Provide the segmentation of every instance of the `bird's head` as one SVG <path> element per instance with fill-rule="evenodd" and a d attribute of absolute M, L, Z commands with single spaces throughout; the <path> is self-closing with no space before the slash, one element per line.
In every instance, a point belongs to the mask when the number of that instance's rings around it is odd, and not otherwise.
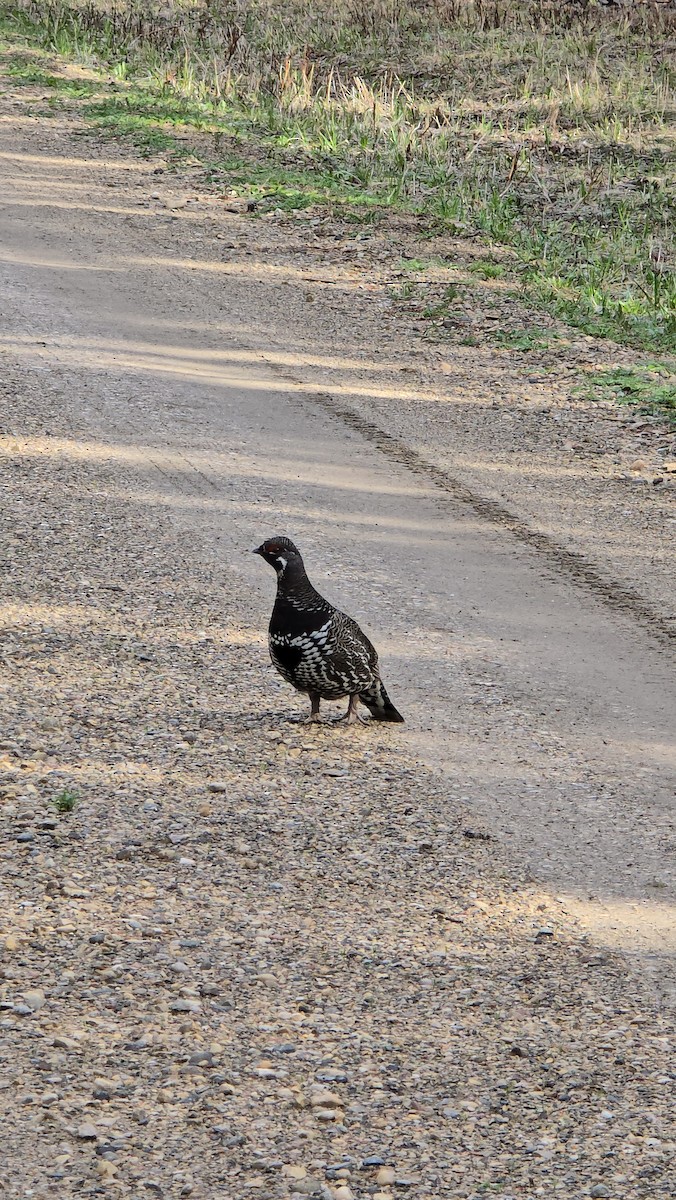
<path fill-rule="evenodd" d="M 259 555 L 274 568 L 280 578 L 289 567 L 303 567 L 303 561 L 299 551 L 292 541 L 285 537 L 277 537 L 266 540 L 252 552 Z"/>

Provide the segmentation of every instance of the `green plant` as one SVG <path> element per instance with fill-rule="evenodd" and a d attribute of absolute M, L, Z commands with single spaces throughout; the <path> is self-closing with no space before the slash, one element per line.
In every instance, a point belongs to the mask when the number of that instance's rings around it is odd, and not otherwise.
<path fill-rule="evenodd" d="M 676 422 L 676 362 L 649 362 L 639 367 L 619 367 L 588 373 L 585 384 L 577 389 L 578 393 L 593 401 L 609 400 L 617 403 L 637 405 L 642 412 L 666 416 Z"/>
<path fill-rule="evenodd" d="M 64 789 L 54 797 L 52 803 L 58 814 L 67 814 L 72 812 L 75 808 L 79 798 L 78 793 L 69 789 Z"/>
<path fill-rule="evenodd" d="M 491 338 L 493 344 L 501 348 L 519 351 L 529 351 L 547 348 L 550 342 L 550 338 L 541 334 L 538 330 L 523 329 L 511 331 L 496 331 Z"/>
<path fill-rule="evenodd" d="M 470 264 L 467 269 L 472 273 L 477 275 L 483 279 L 502 278 L 505 274 L 506 267 L 502 264 L 489 261 L 482 260 Z"/>

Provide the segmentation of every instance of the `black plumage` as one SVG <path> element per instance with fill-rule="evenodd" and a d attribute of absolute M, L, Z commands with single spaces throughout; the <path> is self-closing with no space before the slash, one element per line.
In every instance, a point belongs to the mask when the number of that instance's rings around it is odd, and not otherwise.
<path fill-rule="evenodd" d="M 336 608 L 317 592 L 308 579 L 300 552 L 287 537 L 277 537 L 266 541 L 254 551 L 266 560 L 277 572 L 277 593 L 269 628 L 269 649 L 272 662 L 281 675 L 298 690 L 309 695 L 311 702 L 310 721 L 319 719 L 320 699 L 350 698 L 345 718 L 348 724 L 360 719 L 356 707 L 361 700 L 376 721 L 402 722 L 403 718 L 391 702 L 380 678 L 377 651 L 355 621 Z"/>

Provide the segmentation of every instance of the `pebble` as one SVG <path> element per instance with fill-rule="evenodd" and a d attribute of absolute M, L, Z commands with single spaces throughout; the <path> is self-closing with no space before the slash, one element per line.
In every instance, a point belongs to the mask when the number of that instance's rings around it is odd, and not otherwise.
<path fill-rule="evenodd" d="M 32 1011 L 36 1012 L 43 1008 L 46 1002 L 45 992 L 40 989 L 24 991 L 23 998 L 25 1003 Z"/>
<path fill-rule="evenodd" d="M 390 1184 L 394 1183 L 396 1175 L 395 1171 L 392 1167 L 384 1166 L 379 1169 L 376 1175 L 376 1182 L 379 1184 Z"/>
<path fill-rule="evenodd" d="M 610 1197 L 611 1193 L 608 1187 L 603 1184 L 595 1184 L 590 1190 L 590 1197 L 594 1198 L 594 1200 L 601 1200 L 604 1198 Z"/>
<path fill-rule="evenodd" d="M 35 835 L 32 831 L 24 831 L 17 835 L 16 841 L 20 843 L 32 843 L 35 839 Z"/>
<path fill-rule="evenodd" d="M 83 1123 L 77 1128 L 76 1135 L 80 1140 L 95 1140 L 98 1136 L 98 1132 L 95 1126 L 90 1123 Z"/>
<path fill-rule="evenodd" d="M 211 1053 L 207 1051 L 199 1051 L 192 1054 L 188 1060 L 190 1065 L 202 1065 L 213 1066 L 214 1061 Z"/>
<path fill-rule="evenodd" d="M 226 794 L 228 790 L 228 786 L 223 782 L 215 781 L 208 784 L 207 787 L 208 791 L 214 794 Z"/>
<path fill-rule="evenodd" d="M 292 1194 L 307 1195 L 311 1196 L 316 1195 L 321 1195 L 323 1190 L 322 1185 L 318 1180 L 310 1176 L 306 1176 L 302 1178 L 294 1180 L 292 1187 L 293 1189 Z"/>
<path fill-rule="evenodd" d="M 296 1180 L 304 1179 L 307 1175 L 307 1171 L 306 1168 L 300 1165 L 292 1164 L 287 1164 L 282 1167 L 282 1173 L 285 1177 Z"/>
<path fill-rule="evenodd" d="M 313 1108 L 342 1108 L 344 1105 L 344 1101 L 336 1092 L 324 1091 L 314 1093 L 310 1099 L 310 1103 Z"/>
<path fill-rule="evenodd" d="M 173 1000 L 169 1005 L 169 1009 L 173 1012 L 186 1012 L 197 1013 L 201 1011 L 201 1004 L 198 1000 L 182 999 Z"/>

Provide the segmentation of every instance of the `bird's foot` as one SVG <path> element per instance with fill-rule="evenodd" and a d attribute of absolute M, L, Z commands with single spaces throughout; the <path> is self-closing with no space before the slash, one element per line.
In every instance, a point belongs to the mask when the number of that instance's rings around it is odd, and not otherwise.
<path fill-rule="evenodd" d="M 311 704 L 311 709 L 310 714 L 303 720 L 303 724 L 321 723 L 320 710 L 320 706 L 321 698 L 319 694 L 315 692 L 310 692 L 309 697 Z"/>
<path fill-rule="evenodd" d="M 370 719 L 360 715 L 357 708 L 358 698 L 353 695 L 350 699 L 347 712 L 335 722 L 347 725 L 347 726 L 357 724 L 367 725 Z"/>

